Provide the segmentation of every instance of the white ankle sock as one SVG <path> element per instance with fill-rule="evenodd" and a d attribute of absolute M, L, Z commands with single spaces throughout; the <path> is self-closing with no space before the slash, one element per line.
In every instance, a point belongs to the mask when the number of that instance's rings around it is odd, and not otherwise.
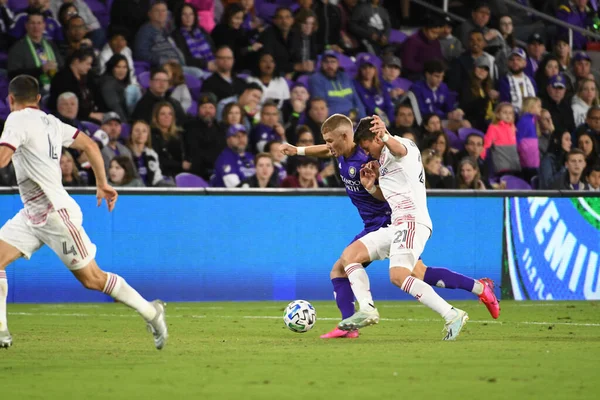
<path fill-rule="evenodd" d="M 475 280 L 474 287 L 473 285 L 472 293 L 478 295 L 478 296 L 482 294 L 484 289 L 484 287 L 483 283 L 478 280 Z"/>
<path fill-rule="evenodd" d="M 136 310 L 145 320 L 150 321 L 156 316 L 156 308 L 146 300 L 121 277 L 118 275 L 111 273 L 107 273 L 107 281 L 103 290 L 103 292 L 109 295 L 118 301 Z"/>
<path fill-rule="evenodd" d="M 416 278 L 409 276 L 402 284 L 402 290 L 408 293 L 414 297 L 419 301 L 438 313 L 447 320 L 450 318 L 449 314 L 453 307 L 438 295 L 431 286 Z"/>
<path fill-rule="evenodd" d="M 8 289 L 8 285 L 6 273 L 4 270 L 0 270 L 0 331 L 8 330 L 7 319 L 7 305 Z"/>
<path fill-rule="evenodd" d="M 371 311 L 375 309 L 374 303 L 372 297 L 370 290 L 370 284 L 368 276 L 362 265 L 358 263 L 347 265 L 345 268 L 346 273 L 350 281 L 353 292 L 359 304 L 360 310 L 365 311 Z"/>

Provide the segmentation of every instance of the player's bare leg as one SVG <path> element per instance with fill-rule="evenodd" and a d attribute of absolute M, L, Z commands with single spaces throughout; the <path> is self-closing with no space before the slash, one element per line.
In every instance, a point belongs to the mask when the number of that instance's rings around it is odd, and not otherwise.
<path fill-rule="evenodd" d="M 112 297 L 116 300 L 136 310 L 144 319 L 147 322 L 149 331 L 153 334 L 156 348 L 160 350 L 165 346 L 168 337 L 168 333 L 165 318 L 165 306 L 163 302 L 159 300 L 155 300 L 150 303 L 146 300 L 121 277 L 115 274 L 102 271 L 94 260 L 85 267 L 81 269 L 72 271 L 75 277 L 88 289 L 104 292 Z"/>
<path fill-rule="evenodd" d="M 488 278 L 484 278 L 477 280 L 444 268 L 427 267 L 420 259 L 412 272 L 412 276 L 417 278 L 432 286 L 451 289 L 461 289 L 475 294 L 486 307 L 494 319 L 498 319 L 500 312 L 499 303 L 494 293 L 494 284 L 492 280 Z"/>
<path fill-rule="evenodd" d="M 12 337 L 8 329 L 7 318 L 7 308 L 8 286 L 6 271 L 7 266 L 22 256 L 22 253 L 18 249 L 2 240 L 0 240 L 0 348 L 9 348 L 12 344 Z"/>
<path fill-rule="evenodd" d="M 354 295 L 348 278 L 345 272 L 340 258 L 334 264 L 330 273 L 330 277 L 334 288 L 334 294 L 337 305 L 342 315 L 342 319 L 346 319 L 354 314 Z M 358 331 L 345 331 L 341 330 L 336 326 L 333 330 L 320 336 L 322 339 L 341 338 L 357 338 L 359 335 Z"/>
<path fill-rule="evenodd" d="M 379 314 L 374 304 L 370 290 L 370 284 L 368 276 L 362 264 L 371 261 L 368 249 L 361 241 L 356 241 L 344 250 L 341 259 L 345 271 L 352 286 L 352 289 L 359 304 L 359 310 L 352 316 L 341 321 L 337 326 L 342 330 L 351 331 L 379 323 Z"/>
<path fill-rule="evenodd" d="M 414 297 L 420 302 L 424 304 L 441 315 L 446 321 L 445 327 L 446 335 L 443 340 L 455 340 L 459 334 L 469 317 L 467 313 L 459 309 L 454 308 L 437 294 L 432 287 L 421 280 L 412 276 L 410 268 L 402 267 L 392 267 L 390 270 L 390 278 L 393 284 L 397 286 Z"/>

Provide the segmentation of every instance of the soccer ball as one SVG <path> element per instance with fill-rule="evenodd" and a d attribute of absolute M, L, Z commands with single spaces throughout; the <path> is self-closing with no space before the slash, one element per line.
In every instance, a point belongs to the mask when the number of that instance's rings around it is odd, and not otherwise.
<path fill-rule="evenodd" d="M 286 326 L 292 331 L 298 333 L 303 333 L 309 331 L 314 326 L 316 319 L 316 312 L 313 306 L 308 302 L 304 300 L 295 300 L 286 307 L 283 318 Z"/>

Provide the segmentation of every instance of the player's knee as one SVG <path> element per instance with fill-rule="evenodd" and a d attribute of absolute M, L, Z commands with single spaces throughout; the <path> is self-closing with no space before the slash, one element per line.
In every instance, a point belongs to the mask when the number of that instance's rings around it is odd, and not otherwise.
<path fill-rule="evenodd" d="M 398 267 L 399 268 L 394 268 L 390 269 L 390 279 L 391 283 L 399 287 L 401 287 L 404 282 L 411 274 L 410 270 L 406 268 L 402 268 Z"/>
<path fill-rule="evenodd" d="M 77 278 L 86 289 L 101 291 L 103 290 L 106 283 L 107 278 L 105 273 L 98 268 L 87 267 L 82 270 L 75 273 Z"/>
<path fill-rule="evenodd" d="M 330 273 L 330 277 L 331 279 L 340 278 L 346 277 L 346 275 L 343 264 L 342 265 L 341 259 L 338 259 L 333 265 Z"/>

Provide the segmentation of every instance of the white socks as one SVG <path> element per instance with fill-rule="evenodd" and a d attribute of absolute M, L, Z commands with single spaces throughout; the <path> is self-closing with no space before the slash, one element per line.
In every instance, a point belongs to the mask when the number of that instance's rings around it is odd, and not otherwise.
<path fill-rule="evenodd" d="M 107 281 L 103 290 L 103 292 L 109 295 L 118 301 L 136 310 L 146 321 L 150 321 L 156 316 L 156 308 L 146 300 L 121 277 L 112 273 L 107 273 Z"/>
<path fill-rule="evenodd" d="M 344 268 L 350 282 L 354 294 L 359 304 L 360 311 L 373 311 L 375 308 L 370 289 L 370 285 L 368 276 L 362 265 L 358 263 L 353 263 Z"/>
<path fill-rule="evenodd" d="M 484 287 L 483 282 L 482 284 L 479 280 L 475 280 L 474 287 L 473 285 L 472 293 L 479 296 L 480 295 L 483 293 Z"/>
<path fill-rule="evenodd" d="M 7 307 L 8 287 L 7 276 L 5 270 L 0 270 L 0 331 L 4 331 L 8 330 L 7 319 Z"/>
<path fill-rule="evenodd" d="M 414 297 L 419 301 L 438 313 L 447 321 L 448 321 L 454 318 L 456 313 L 451 305 L 449 304 L 437 294 L 431 286 L 420 280 L 411 276 L 408 276 L 403 283 L 401 289 Z"/>

